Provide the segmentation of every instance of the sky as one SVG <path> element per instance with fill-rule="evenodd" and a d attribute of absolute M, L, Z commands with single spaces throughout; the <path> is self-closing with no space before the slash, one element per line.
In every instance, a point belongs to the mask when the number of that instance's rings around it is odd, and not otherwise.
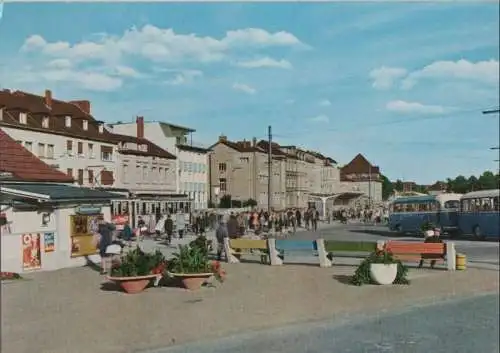
<path fill-rule="evenodd" d="M 6 2 L 0 22 L 0 87 L 42 94 L 50 88 L 57 99 L 86 99 L 91 101 L 93 116 L 107 122 L 132 122 L 138 114 L 147 120 L 164 121 L 194 128 L 193 140 L 206 145 L 215 143 L 219 135 L 224 134 L 231 140 L 266 138 L 268 125 L 272 125 L 273 139 L 280 144 L 295 145 L 322 153 L 345 165 L 358 153 L 362 153 L 389 178 L 428 183 L 462 174 L 467 176 L 497 169 L 498 152 L 489 149 L 499 144 L 499 115 L 482 115 L 481 110 L 499 107 L 499 2 L 437 3 L 131 3 L 19 3 Z"/>

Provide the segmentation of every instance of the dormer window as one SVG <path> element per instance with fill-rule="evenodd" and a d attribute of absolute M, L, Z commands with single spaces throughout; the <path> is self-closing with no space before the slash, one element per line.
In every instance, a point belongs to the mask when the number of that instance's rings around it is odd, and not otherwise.
<path fill-rule="evenodd" d="M 83 120 L 82 123 L 83 130 L 86 131 L 88 130 L 88 122 L 87 120 Z"/>
<path fill-rule="evenodd" d="M 42 127 L 45 128 L 49 128 L 49 117 L 43 117 L 42 122 Z"/>
<path fill-rule="evenodd" d="M 26 125 L 27 123 L 27 113 L 23 112 L 22 111 L 19 115 L 19 122 L 22 124 Z"/>
<path fill-rule="evenodd" d="M 98 129 L 98 130 L 101 135 L 104 131 L 104 126 L 103 124 L 99 124 Z"/>
<path fill-rule="evenodd" d="M 66 116 L 65 119 L 65 126 L 68 128 L 72 127 L 71 126 L 71 116 Z"/>
<path fill-rule="evenodd" d="M 4 120 L 3 119 L 3 112 L 4 108 L 0 108 L 0 121 Z"/>

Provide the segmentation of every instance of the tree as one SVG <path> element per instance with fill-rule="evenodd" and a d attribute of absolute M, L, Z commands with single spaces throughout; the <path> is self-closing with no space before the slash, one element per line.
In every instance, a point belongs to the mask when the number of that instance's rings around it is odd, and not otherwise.
<path fill-rule="evenodd" d="M 403 182 L 399 179 L 397 179 L 393 186 L 394 190 L 400 192 L 404 191 L 403 190 Z"/>
<path fill-rule="evenodd" d="M 393 193 L 394 192 L 394 188 L 393 184 L 386 176 L 382 175 L 381 174 L 382 184 L 382 196 L 383 200 L 387 200 Z"/>
<path fill-rule="evenodd" d="M 478 182 L 479 186 L 481 190 L 490 189 L 494 189 L 499 188 L 499 175 L 495 176 L 492 172 L 488 171 L 486 171 L 479 177 Z"/>
<path fill-rule="evenodd" d="M 232 206 L 232 200 L 231 195 L 225 195 L 221 197 L 219 205 L 220 208 L 231 208 Z"/>

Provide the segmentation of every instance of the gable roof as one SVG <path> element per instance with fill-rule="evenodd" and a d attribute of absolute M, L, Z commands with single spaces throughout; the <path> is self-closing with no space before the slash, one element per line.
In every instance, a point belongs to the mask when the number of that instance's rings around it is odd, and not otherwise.
<path fill-rule="evenodd" d="M 14 140 L 0 128 L 0 172 L 12 174 L 12 178 L 8 178 L 9 180 L 18 181 L 54 182 L 67 183 L 72 183 L 74 179 L 59 171 L 51 167 L 38 158 Z"/>
<path fill-rule="evenodd" d="M 114 141 L 118 143 L 125 143 L 130 142 L 139 145 L 147 145 L 147 151 L 143 151 L 136 149 L 119 148 L 119 153 L 123 154 L 134 155 L 152 156 L 161 158 L 172 159 L 176 159 L 177 157 L 150 141 L 144 138 L 138 138 L 134 136 L 116 134 L 112 133 L 114 134 L 110 134 L 110 138 Z"/>
<path fill-rule="evenodd" d="M 348 164 L 341 168 L 341 175 L 343 176 L 351 174 L 365 174 L 369 173 L 374 174 L 380 174 L 379 166 L 374 166 L 359 152 Z"/>
<path fill-rule="evenodd" d="M 120 149 L 120 153 L 138 155 L 159 157 L 170 159 L 175 159 L 176 157 L 150 141 L 146 139 L 139 139 L 134 136 L 115 134 L 103 128 L 102 132 L 99 132 L 99 125 L 104 124 L 100 121 L 95 119 L 90 112 L 90 101 L 72 101 L 68 102 L 59 100 L 52 98 L 52 93 L 48 90 L 45 97 L 21 91 L 10 92 L 9 90 L 0 91 L 0 108 L 4 108 L 3 120 L 0 121 L 0 126 L 36 131 L 45 133 L 61 135 L 70 137 L 102 142 L 116 145 L 122 142 L 130 142 L 140 144 L 145 144 L 148 146 L 147 151 L 141 151 L 129 149 Z M 27 120 L 26 124 L 20 123 L 19 115 L 22 112 L 27 114 Z M 49 127 L 45 128 L 41 125 L 44 117 L 49 117 Z M 71 126 L 66 128 L 65 117 L 71 115 Z M 87 130 L 84 130 L 83 125 L 85 119 L 88 123 Z M 47 95 L 50 95 L 50 108 L 47 104 Z"/>
<path fill-rule="evenodd" d="M 229 141 L 226 136 L 220 136 L 217 142 L 208 148 L 211 149 L 218 144 L 222 144 L 228 147 L 241 153 L 244 153 L 259 152 L 263 153 L 264 151 L 257 147 L 253 145 L 252 141 L 246 141 L 246 140 L 234 142 L 233 141 Z"/>

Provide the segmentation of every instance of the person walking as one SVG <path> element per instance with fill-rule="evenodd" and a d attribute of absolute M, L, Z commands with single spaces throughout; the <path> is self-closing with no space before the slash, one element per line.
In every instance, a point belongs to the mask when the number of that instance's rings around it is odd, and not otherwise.
<path fill-rule="evenodd" d="M 170 245 L 172 240 L 173 231 L 174 227 L 173 221 L 170 215 L 168 215 L 164 225 L 166 236 L 167 234 L 167 245 L 171 246 Z"/>
<path fill-rule="evenodd" d="M 179 239 L 183 239 L 183 235 L 184 236 L 186 222 L 184 213 L 181 212 L 183 211 L 179 211 L 176 216 L 176 225 L 179 238 Z"/>
<path fill-rule="evenodd" d="M 216 230 L 217 250 L 217 260 L 221 262 L 222 256 L 223 251 L 227 260 L 228 255 L 225 250 L 224 239 L 229 237 L 229 234 L 226 222 L 227 221 L 223 218 L 222 218 Z"/>
<path fill-rule="evenodd" d="M 107 247 L 111 245 L 113 240 L 112 232 L 116 229 L 113 224 L 105 222 L 103 216 L 102 218 L 102 214 L 99 219 L 98 231 L 100 235 L 99 247 L 99 251 L 101 259 L 101 274 L 107 274 L 110 269 L 111 265 L 110 260 L 110 254 L 106 254 Z"/>

